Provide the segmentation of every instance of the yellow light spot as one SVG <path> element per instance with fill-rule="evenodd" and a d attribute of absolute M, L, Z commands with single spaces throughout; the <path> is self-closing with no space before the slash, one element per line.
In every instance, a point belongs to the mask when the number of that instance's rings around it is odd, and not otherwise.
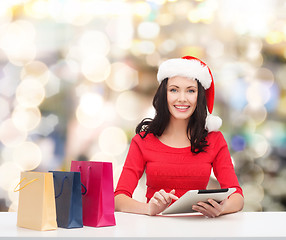
<path fill-rule="evenodd" d="M 14 110 L 12 114 L 12 120 L 15 125 L 19 130 L 24 131 L 29 131 L 37 127 L 40 122 L 41 118 L 41 113 L 39 109 L 37 108 L 25 108 L 21 106 L 17 106 Z"/>

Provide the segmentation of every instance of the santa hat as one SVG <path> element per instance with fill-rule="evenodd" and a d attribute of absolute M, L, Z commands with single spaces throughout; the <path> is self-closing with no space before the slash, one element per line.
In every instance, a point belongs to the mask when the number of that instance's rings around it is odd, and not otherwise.
<path fill-rule="evenodd" d="M 215 91 L 214 90 L 214 83 L 212 74 L 208 66 L 203 62 L 197 58 L 190 56 L 185 56 L 185 57 L 166 60 L 160 65 L 158 70 L 157 79 L 160 83 L 166 78 L 170 78 L 175 76 L 179 76 L 186 77 L 199 81 L 205 90 L 206 95 L 207 107 L 209 113 L 206 119 L 206 124 L 205 126 L 208 132 L 217 131 L 220 127 L 223 121 L 217 116 L 212 115 L 214 100 Z"/>

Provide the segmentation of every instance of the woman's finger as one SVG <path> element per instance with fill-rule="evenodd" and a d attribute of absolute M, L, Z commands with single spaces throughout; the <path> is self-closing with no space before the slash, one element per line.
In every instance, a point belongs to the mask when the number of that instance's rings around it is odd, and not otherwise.
<path fill-rule="evenodd" d="M 161 189 L 160 191 L 155 193 L 154 196 L 157 200 L 160 200 L 163 204 L 167 204 L 167 200 L 165 199 L 164 195 L 162 195 Z"/>
<path fill-rule="evenodd" d="M 149 203 L 154 204 L 158 206 L 160 206 L 160 204 L 158 200 L 153 197 L 152 197 L 149 202 Z"/>
<path fill-rule="evenodd" d="M 210 213 L 205 209 L 205 208 L 198 205 L 193 205 L 192 209 L 195 211 L 202 213 L 204 216 L 211 217 L 215 217 Z"/>
<path fill-rule="evenodd" d="M 221 206 L 216 202 L 213 200 L 211 201 L 206 203 L 202 202 L 199 202 L 198 205 L 202 207 L 213 217 L 219 216 L 222 210 Z"/>

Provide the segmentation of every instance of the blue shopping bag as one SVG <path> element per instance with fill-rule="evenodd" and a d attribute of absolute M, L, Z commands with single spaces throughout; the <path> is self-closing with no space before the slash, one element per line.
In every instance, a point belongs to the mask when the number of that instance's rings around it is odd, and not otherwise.
<path fill-rule="evenodd" d="M 79 172 L 52 171 L 49 171 L 53 173 L 54 185 L 56 205 L 56 209 L 57 221 L 58 227 L 67 228 L 79 228 L 83 227 L 82 210 L 82 196 L 81 177 Z"/>

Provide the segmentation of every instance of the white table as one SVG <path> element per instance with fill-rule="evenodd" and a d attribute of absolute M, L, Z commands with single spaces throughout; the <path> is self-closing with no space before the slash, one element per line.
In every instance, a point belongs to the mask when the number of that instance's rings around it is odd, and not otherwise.
<path fill-rule="evenodd" d="M 76 237 L 78 238 L 87 237 L 170 237 L 174 238 L 181 237 L 192 237 L 217 238 L 224 237 L 228 238 L 255 237 L 265 237 L 269 238 L 278 237 L 286 238 L 286 212 L 241 212 L 218 217 L 219 218 L 207 218 L 198 214 L 192 214 L 181 216 L 149 216 L 125 213 L 115 213 L 116 221 L 116 226 L 99 228 L 87 227 L 72 229 L 66 229 L 60 228 L 50 231 L 37 231 L 16 227 L 17 213 L 0 212 L 0 237 Z"/>

